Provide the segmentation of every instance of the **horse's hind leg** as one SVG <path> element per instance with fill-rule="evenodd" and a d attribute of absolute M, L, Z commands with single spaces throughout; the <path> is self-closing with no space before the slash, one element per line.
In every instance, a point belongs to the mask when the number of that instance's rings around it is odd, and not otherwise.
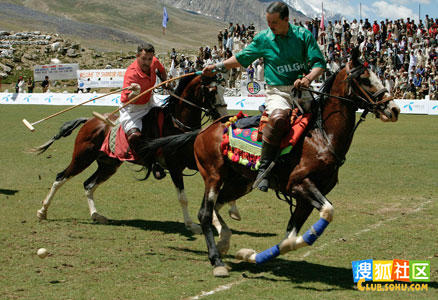
<path fill-rule="evenodd" d="M 76 149 L 76 146 L 73 155 L 72 160 L 70 164 L 66 169 L 59 173 L 58 173 L 55 181 L 52 185 L 51 189 L 46 197 L 43 201 L 43 205 L 41 209 L 37 211 L 37 216 L 39 220 L 43 220 L 47 219 L 47 212 L 53 198 L 55 194 L 62 185 L 71 178 L 82 172 L 84 170 L 96 159 L 98 152 L 92 147 L 83 146 L 84 147 Z"/>
<path fill-rule="evenodd" d="M 94 174 L 84 182 L 84 187 L 88 202 L 90 213 L 92 220 L 102 224 L 108 224 L 108 219 L 102 215 L 97 212 L 94 201 L 94 192 L 98 186 L 100 184 L 104 182 L 112 176 L 117 170 L 121 163 L 119 160 L 107 157 L 102 157 L 97 160 L 98 167 Z"/>
<path fill-rule="evenodd" d="M 241 221 L 241 216 L 236 204 L 236 201 L 232 201 L 228 203 L 230 207 L 228 211 L 230 217 L 235 220 L 240 221 Z"/>
<path fill-rule="evenodd" d="M 195 234 L 201 234 L 202 230 L 200 226 L 192 221 L 188 211 L 188 201 L 184 189 L 184 184 L 182 174 L 180 171 L 177 171 L 172 168 L 171 167 L 169 171 L 173 182 L 176 188 L 178 200 L 180 204 L 182 209 L 185 227 L 189 230 Z"/>
<path fill-rule="evenodd" d="M 219 193 L 218 198 L 216 203 L 212 221 L 213 225 L 216 229 L 219 235 L 219 239 L 216 245 L 219 252 L 222 255 L 226 254 L 229 250 L 231 237 L 232 235 L 231 231 L 221 216 L 220 217 L 219 211 L 225 203 L 229 203 L 231 202 L 235 204 L 235 201 L 239 198 L 250 192 L 251 188 L 251 182 L 245 178 L 237 175 L 238 176 L 231 177 L 225 181 Z"/>

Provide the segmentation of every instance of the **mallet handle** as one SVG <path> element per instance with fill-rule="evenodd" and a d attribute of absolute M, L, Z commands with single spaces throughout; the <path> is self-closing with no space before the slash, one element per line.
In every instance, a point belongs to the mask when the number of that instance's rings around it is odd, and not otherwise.
<path fill-rule="evenodd" d="M 63 113 L 71 110 L 75 108 L 83 105 L 90 102 L 107 96 L 113 94 L 120 92 L 128 88 L 123 88 L 98 97 L 97 98 L 93 98 L 84 102 L 81 103 L 65 109 L 58 112 L 54 114 L 48 116 L 42 119 L 32 123 L 30 124 L 35 125 L 46 120 L 54 117 Z"/>
<path fill-rule="evenodd" d="M 199 71 L 195 72 L 189 73 L 173 78 L 172 78 L 162 82 L 159 84 L 153 87 L 152 87 L 136 96 L 127 102 L 122 106 L 110 113 L 110 115 L 113 115 L 119 111 L 124 108 L 128 105 L 132 103 L 142 96 L 156 88 L 157 88 L 169 82 L 180 79 L 181 78 L 193 75 L 201 75 L 202 73 L 202 71 Z"/>

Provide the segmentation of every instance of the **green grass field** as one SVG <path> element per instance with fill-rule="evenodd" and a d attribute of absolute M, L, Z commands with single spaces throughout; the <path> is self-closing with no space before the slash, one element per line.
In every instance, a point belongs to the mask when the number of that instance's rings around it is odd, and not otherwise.
<path fill-rule="evenodd" d="M 3 253 L 0 257 L 0 299 L 184 299 L 196 296 L 203 299 L 402 299 L 410 298 L 438 299 L 438 194 L 437 190 L 438 168 L 438 117 L 402 115 L 398 123 L 385 124 L 371 117 L 358 129 L 346 162 L 340 172 L 339 184 L 328 196 L 335 208 L 335 218 L 323 235 L 313 246 L 289 253 L 261 266 L 235 261 L 234 254 L 241 248 L 252 248 L 261 251 L 278 243 L 283 237 L 289 216 L 289 205 L 276 199 L 274 193 L 254 192 L 237 201 L 243 220 L 239 222 L 229 219 L 225 208 L 222 213 L 233 231 L 230 252 L 225 261 L 231 268 L 229 279 L 214 278 L 208 259 L 203 236 L 193 235 L 184 228 L 182 214 L 169 176 L 160 181 L 153 179 L 143 182 L 136 182 L 132 166 L 123 165 L 118 173 L 97 190 L 95 197 L 97 210 L 114 221 L 111 226 L 94 224 L 89 217 L 88 207 L 82 184 L 95 170 L 95 165 L 65 184 L 55 198 L 48 212 L 48 221 L 38 222 L 36 214 L 55 177 L 70 161 L 75 134 L 58 141 L 44 154 L 37 156 L 24 153 L 25 149 L 42 144 L 55 134 L 63 122 L 81 116 L 91 116 L 91 111 L 107 112 L 114 108 L 82 107 L 37 125 L 33 134 L 21 122 L 22 117 L 33 122 L 62 109 L 55 106 L 0 105 L 1 119 L 0 203 L 1 207 L 0 229 L 0 243 Z M 366 259 L 391 260 L 395 258 L 410 260 L 429 260 L 431 264 L 431 281 L 427 292 L 361 292 L 356 289 L 352 278 L 351 261 Z M 197 211 L 201 203 L 203 184 L 201 176 L 186 177 L 186 192 L 192 218 L 197 221 Z M 45 259 L 40 259 L 35 252 L 42 247 L 48 248 L 50 255 Z M 320 216 L 314 211 L 302 230 L 307 230 Z"/>

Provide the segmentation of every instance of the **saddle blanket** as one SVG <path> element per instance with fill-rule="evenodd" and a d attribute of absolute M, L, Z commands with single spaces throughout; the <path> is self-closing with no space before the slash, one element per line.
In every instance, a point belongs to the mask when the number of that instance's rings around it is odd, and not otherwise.
<path fill-rule="evenodd" d="M 258 134 L 258 128 L 249 128 L 245 129 L 237 128 L 233 122 L 224 130 L 223 139 L 221 145 L 221 150 L 224 156 L 226 156 L 232 161 L 246 166 L 254 170 L 258 170 L 260 157 L 261 156 L 262 142 L 257 140 Z M 309 123 L 311 114 L 304 114 L 296 118 L 291 126 L 289 133 L 282 140 L 280 148 L 282 149 L 280 155 L 283 155 L 289 153 L 298 141 Z"/>
<path fill-rule="evenodd" d="M 136 160 L 134 153 L 130 149 L 126 133 L 125 132 L 120 124 L 118 124 L 110 130 L 105 139 L 102 145 L 100 150 L 109 156 L 109 157 L 116 158 L 122 161 L 132 161 Z"/>

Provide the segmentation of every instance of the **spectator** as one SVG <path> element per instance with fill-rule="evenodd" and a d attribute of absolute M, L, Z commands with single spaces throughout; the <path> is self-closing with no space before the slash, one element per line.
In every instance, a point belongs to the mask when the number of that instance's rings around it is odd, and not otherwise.
<path fill-rule="evenodd" d="M 27 92 L 29 93 L 33 93 L 34 87 L 35 87 L 35 83 L 33 79 L 31 78 L 33 77 L 29 77 L 27 83 Z"/>
<path fill-rule="evenodd" d="M 250 64 L 247 69 L 248 79 L 249 81 L 253 81 L 254 79 L 254 75 L 255 71 L 252 64 Z"/>
<path fill-rule="evenodd" d="M 41 84 L 43 91 L 43 93 L 46 93 L 48 90 L 48 88 L 50 84 L 49 80 L 49 76 L 45 76 L 44 82 L 43 80 Z"/>
<path fill-rule="evenodd" d="M 19 77 L 16 84 L 15 89 L 16 93 L 23 93 L 25 91 L 24 87 L 26 83 L 25 82 L 23 78 L 23 76 L 19 76 Z"/>

